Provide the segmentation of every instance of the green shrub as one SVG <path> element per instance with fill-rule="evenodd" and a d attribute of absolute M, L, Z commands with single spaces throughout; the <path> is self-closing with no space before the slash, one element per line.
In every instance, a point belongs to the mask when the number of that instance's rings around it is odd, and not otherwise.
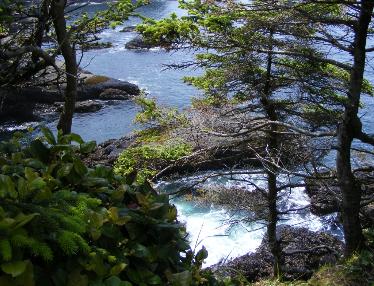
<path fill-rule="evenodd" d="M 54 137 L 49 130 L 43 129 L 44 136 L 21 144 L 22 138 L 17 136 L 10 141 L 0 142 L 0 285 L 49 286 L 83 285 L 100 286 L 159 285 L 199 285 L 204 281 L 196 276 L 206 255 L 204 250 L 194 257 L 185 238 L 185 228 L 176 220 L 177 212 L 174 206 L 170 205 L 167 196 L 157 195 L 149 185 L 138 185 L 121 176 L 114 174 L 113 170 L 99 166 L 93 169 L 87 168 L 80 158 L 85 154 L 90 152 L 95 146 L 94 142 L 84 143 L 80 137 L 74 134 Z M 172 159 L 184 152 L 174 148 L 167 156 Z"/>
<path fill-rule="evenodd" d="M 127 175 L 137 171 L 137 178 L 138 182 L 143 182 L 147 179 L 154 176 L 159 171 L 166 166 L 174 161 L 191 153 L 192 149 L 191 145 L 183 142 L 170 142 L 154 143 L 150 143 L 128 148 L 122 152 L 116 162 L 114 169 L 117 174 Z"/>

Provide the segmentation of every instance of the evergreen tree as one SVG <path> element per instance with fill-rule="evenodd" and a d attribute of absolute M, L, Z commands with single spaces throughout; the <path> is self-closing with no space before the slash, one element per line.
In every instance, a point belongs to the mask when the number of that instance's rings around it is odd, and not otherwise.
<path fill-rule="evenodd" d="M 204 91 L 208 101 L 218 106 L 236 103 L 233 110 L 247 114 L 239 123 L 229 123 L 219 130 L 211 130 L 210 133 L 219 136 L 241 138 L 245 142 L 249 142 L 248 152 L 253 152 L 265 171 L 267 184 L 266 188 L 256 186 L 257 190 L 264 194 L 267 202 L 267 234 L 271 251 L 274 257 L 274 275 L 280 274 L 283 270 L 283 254 L 277 234 L 277 224 L 282 215 L 288 212 L 279 210 L 278 199 L 283 190 L 291 188 L 297 184 L 290 182 L 282 183 L 282 176 L 296 177 L 296 168 L 317 160 L 324 154 L 323 150 L 319 150 L 313 138 L 332 136 L 334 125 L 342 114 L 342 104 L 335 89 L 337 83 L 345 83 L 344 77 L 327 62 L 315 62 L 314 58 L 318 58 L 320 54 L 302 36 L 314 35 L 315 29 L 302 16 L 283 1 L 256 1 L 246 4 L 229 2 L 225 3 L 192 1 L 181 3 L 181 6 L 189 11 L 190 16 L 179 19 L 173 14 L 170 18 L 159 21 L 148 20 L 137 28 L 149 41 L 169 43 L 171 49 L 188 48 L 196 48 L 198 52 L 195 62 L 183 64 L 175 67 L 195 65 L 205 68 L 205 74 L 201 77 L 191 77 L 185 79 Z M 201 53 L 202 48 L 208 52 Z"/>
<path fill-rule="evenodd" d="M 353 140 L 357 139 L 369 146 L 374 146 L 374 136 L 364 132 L 362 124 L 358 114 L 362 94 L 373 94 L 364 78 L 365 67 L 368 53 L 374 51 L 374 47 L 367 47 L 367 41 L 373 34 L 373 16 L 374 2 L 369 0 L 359 1 L 293 1 L 292 9 L 302 17 L 304 22 L 314 26 L 315 33 L 311 35 L 297 35 L 301 38 L 318 48 L 319 56 L 304 54 L 304 58 L 310 58 L 322 64 L 330 64 L 347 80 L 341 85 L 341 89 L 336 88 L 335 92 L 340 96 L 344 107 L 344 113 L 339 120 L 337 131 L 337 148 L 336 169 L 339 185 L 343 195 L 342 206 L 341 206 L 345 239 L 345 256 L 350 256 L 356 251 L 360 250 L 364 244 L 360 219 L 359 215 L 361 202 L 361 190 L 360 185 L 354 175 L 351 163 L 352 159 L 351 151 Z"/>

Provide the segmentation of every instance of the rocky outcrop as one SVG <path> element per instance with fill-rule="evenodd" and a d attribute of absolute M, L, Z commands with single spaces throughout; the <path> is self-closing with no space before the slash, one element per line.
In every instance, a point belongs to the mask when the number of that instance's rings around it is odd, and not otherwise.
<path fill-rule="evenodd" d="M 147 41 L 143 36 L 138 34 L 137 36 L 126 43 L 125 46 L 126 49 L 133 49 L 131 50 L 138 49 L 149 49 L 157 47 L 165 48 L 166 49 L 170 48 L 170 47 L 172 43 L 166 40 L 162 40 L 156 43 L 154 42 Z"/>
<path fill-rule="evenodd" d="M 337 181 L 332 174 L 327 174 L 306 180 L 306 191 L 311 200 L 311 211 L 312 213 L 320 216 L 337 212 L 339 212 L 342 199 L 342 194 Z M 374 198 L 374 168 L 369 168 L 365 170 L 364 169 L 355 171 L 354 174 L 361 187 L 362 197 L 361 219 L 364 225 L 374 225 L 374 202 L 372 202 Z"/>
<path fill-rule="evenodd" d="M 96 99 L 100 99 L 107 94 L 113 94 L 122 95 L 122 99 L 128 99 L 130 95 L 135 96 L 140 94 L 140 90 L 138 86 L 134 84 L 128 82 L 102 76 L 90 76 L 83 81 L 78 91 L 78 99 L 81 100 Z"/>
<path fill-rule="evenodd" d="M 155 46 L 151 44 L 145 41 L 145 40 L 141 35 L 137 35 L 137 36 L 125 44 L 125 48 L 128 49 L 149 49 L 154 47 Z"/>
<path fill-rule="evenodd" d="M 318 178 L 311 178 L 306 180 L 306 186 L 305 190 L 311 200 L 311 207 L 310 209 L 313 214 L 322 216 L 340 211 L 341 192 L 336 179 L 332 178 L 325 179 L 321 177 Z"/>
<path fill-rule="evenodd" d="M 86 101 L 82 101 L 76 102 L 75 107 L 75 112 L 78 113 L 86 113 L 95 112 L 99 110 L 103 107 L 103 103 L 101 102 L 96 101 L 92 100 L 88 100 Z M 64 103 L 62 102 L 58 102 L 60 103 L 55 103 L 55 104 L 57 111 L 62 111 Z"/>
<path fill-rule="evenodd" d="M 304 228 L 293 228 L 289 226 L 281 226 L 277 232 L 281 240 L 281 244 L 285 255 L 284 278 L 289 280 L 300 279 L 306 279 L 310 278 L 314 271 L 326 264 L 333 264 L 337 262 L 338 258 L 342 255 L 343 243 L 336 238 L 322 232 L 313 232 Z M 273 259 L 267 243 L 267 237 L 265 236 L 260 246 L 255 252 L 241 256 L 223 264 L 214 265 L 210 269 L 219 276 L 232 276 L 242 275 L 252 283 L 261 279 L 271 277 L 273 273 Z"/>
<path fill-rule="evenodd" d="M 110 88 L 105 90 L 98 96 L 98 99 L 103 100 L 125 100 L 130 98 L 131 96 L 126 91 L 114 88 Z"/>
<path fill-rule="evenodd" d="M 54 103 L 63 101 L 63 93 L 65 86 L 63 82 L 59 88 L 55 85 L 45 83 L 52 82 L 55 78 L 55 74 L 51 72 L 41 78 L 36 78 L 32 86 L 14 88 L 0 89 L 0 121 L 12 119 L 22 122 L 22 121 L 37 120 L 38 118 L 37 114 L 42 114 L 37 108 L 41 105 L 50 105 L 52 111 Z M 137 85 L 127 82 L 103 76 L 94 75 L 86 71 L 80 71 L 79 86 L 78 88 L 77 101 L 98 100 L 126 100 L 132 97 L 140 94 L 140 90 Z M 95 104 L 91 103 L 89 108 L 87 104 L 82 105 L 76 111 L 82 110 L 82 112 L 90 112 L 99 110 L 99 104 Z"/>
<path fill-rule="evenodd" d="M 112 139 L 104 142 L 98 145 L 94 152 L 88 155 L 84 160 L 86 164 L 92 167 L 96 165 L 102 165 L 110 167 L 113 167 L 115 161 L 123 150 L 134 144 L 137 138 L 137 135 L 131 135 L 118 139 Z"/>
<path fill-rule="evenodd" d="M 215 205 L 224 207 L 225 209 L 237 211 L 246 211 L 249 215 L 258 218 L 266 218 L 268 212 L 266 198 L 261 192 L 248 190 L 246 187 L 238 187 L 240 186 L 229 187 L 218 185 L 211 185 L 206 185 L 200 186 L 198 185 L 193 188 L 187 188 L 183 193 L 183 188 L 179 193 L 180 195 L 184 194 L 184 199 L 192 201 L 200 205 L 207 206 Z"/>
<path fill-rule="evenodd" d="M 135 32 L 136 30 L 136 26 L 128 26 L 124 27 L 124 28 L 119 31 L 121 32 L 125 32 L 123 33 L 130 32 Z"/>

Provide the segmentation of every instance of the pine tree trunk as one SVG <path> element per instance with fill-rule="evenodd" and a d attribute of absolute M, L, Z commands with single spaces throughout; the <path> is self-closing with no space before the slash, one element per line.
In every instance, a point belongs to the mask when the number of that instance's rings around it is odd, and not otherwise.
<path fill-rule="evenodd" d="M 267 232 L 270 250 L 274 258 L 273 271 L 274 276 L 281 276 L 283 267 L 283 257 L 279 239 L 277 237 L 278 210 L 277 207 L 278 192 L 277 185 L 277 175 L 278 171 L 276 167 L 265 163 L 264 166 L 266 168 L 268 192 L 267 198 L 269 215 L 268 216 Z M 265 82 L 263 93 L 261 97 L 261 103 L 265 111 L 267 118 L 272 121 L 277 121 L 278 118 L 274 104 L 270 101 L 271 93 L 272 61 L 272 53 L 268 53 L 267 58 L 267 64 Z M 267 142 L 270 160 L 277 155 L 278 150 L 277 129 L 277 125 L 271 125 L 269 132 L 267 135 Z M 269 50 L 272 51 L 273 47 L 272 43 L 273 37 L 273 32 L 270 30 L 269 41 Z"/>
<path fill-rule="evenodd" d="M 352 171 L 351 160 L 351 146 L 356 134 L 360 132 L 362 127 L 358 114 L 359 105 L 364 73 L 366 53 L 365 52 L 368 27 L 373 13 L 374 1 L 364 0 L 361 5 L 361 9 L 358 21 L 355 28 L 354 53 L 353 52 L 354 61 L 350 76 L 350 83 L 348 97 L 348 102 L 345 109 L 343 120 L 338 129 L 337 175 L 340 187 L 343 195 L 342 208 L 342 214 L 345 239 L 345 254 L 348 258 L 356 251 L 360 250 L 363 245 L 363 238 L 361 225 L 359 216 L 361 197 L 361 189 L 354 176 Z"/>
<path fill-rule="evenodd" d="M 280 241 L 277 236 L 278 211 L 277 208 L 277 195 L 278 195 L 276 183 L 277 182 L 277 178 L 276 174 L 271 171 L 267 172 L 268 190 L 268 208 L 269 214 L 268 219 L 267 232 L 269 244 L 269 247 L 274 259 L 273 270 L 273 274 L 276 278 L 276 276 L 281 276 L 283 267 L 284 267 L 283 262 L 282 249 L 281 251 Z"/>
<path fill-rule="evenodd" d="M 69 35 L 67 31 L 66 25 L 66 21 L 64 16 L 64 12 L 66 4 L 66 0 L 52 0 L 52 10 L 53 21 L 60 49 L 65 62 L 66 86 L 64 97 L 65 95 L 65 102 L 63 110 L 61 113 L 57 128 L 62 131 L 63 134 L 67 134 L 71 132 L 72 120 L 74 112 L 75 105 L 77 93 L 77 68 L 76 53 L 70 42 Z"/>

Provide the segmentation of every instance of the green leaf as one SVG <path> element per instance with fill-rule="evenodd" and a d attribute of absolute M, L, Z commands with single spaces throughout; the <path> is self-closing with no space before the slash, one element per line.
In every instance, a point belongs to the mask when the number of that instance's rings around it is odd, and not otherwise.
<path fill-rule="evenodd" d="M 67 135 L 70 139 L 73 142 L 75 142 L 79 144 L 85 143 L 84 142 L 80 135 L 74 133 L 70 133 L 72 134 Z"/>
<path fill-rule="evenodd" d="M 96 142 L 94 141 L 90 141 L 88 142 L 82 143 L 80 146 L 80 151 L 85 154 L 91 153 L 96 147 Z"/>
<path fill-rule="evenodd" d="M 35 171 L 31 168 L 27 167 L 25 167 L 24 171 L 26 179 L 29 181 L 33 181 L 35 179 L 39 177 L 38 173 L 34 172 Z"/>
<path fill-rule="evenodd" d="M 111 276 L 111 277 L 105 280 L 105 286 L 132 286 L 131 282 L 123 281 L 121 279 L 116 276 Z"/>
<path fill-rule="evenodd" d="M 8 274 L 12 275 L 12 277 L 16 277 L 22 274 L 26 270 L 27 262 L 28 261 L 14 261 L 16 262 L 2 263 L 1 266 L 2 271 Z"/>
<path fill-rule="evenodd" d="M 45 163 L 48 162 L 50 154 L 50 150 L 38 139 L 35 140 L 30 143 L 30 151 L 34 157 Z"/>
<path fill-rule="evenodd" d="M 146 258 L 151 256 L 151 254 L 149 250 L 146 246 L 140 244 L 136 244 L 133 249 L 135 251 L 134 255 L 138 257 L 142 257 Z"/>
<path fill-rule="evenodd" d="M 195 257 L 195 260 L 199 262 L 201 262 L 208 257 L 208 252 L 204 246 L 203 246 L 201 250 L 199 251 L 198 252 Z"/>
<path fill-rule="evenodd" d="M 8 176 L 0 174 L 0 197 L 4 197 L 7 195 L 8 195 L 12 198 L 17 198 L 18 194 L 15 189 L 15 186 L 11 178 Z"/>
<path fill-rule="evenodd" d="M 158 285 L 162 284 L 162 280 L 161 279 L 158 275 L 155 275 L 151 277 L 147 280 L 148 284 L 153 285 Z"/>
<path fill-rule="evenodd" d="M 88 279 L 87 275 L 82 275 L 79 270 L 80 269 L 75 269 L 68 277 L 68 282 L 67 286 L 88 286 Z"/>
<path fill-rule="evenodd" d="M 110 209 L 109 207 L 108 214 L 109 212 L 109 217 L 115 222 L 117 221 L 119 217 L 118 212 L 118 208 L 116 207 L 111 207 Z"/>
<path fill-rule="evenodd" d="M 63 164 L 61 168 L 58 170 L 57 175 L 59 177 L 65 177 L 69 175 L 73 167 L 73 164 L 71 163 L 66 163 L 64 164 Z"/>
<path fill-rule="evenodd" d="M 52 145 L 57 145 L 56 140 L 51 130 L 45 127 L 41 127 L 41 130 L 48 143 Z"/>
<path fill-rule="evenodd" d="M 30 190 L 34 191 L 35 190 L 40 190 L 44 188 L 47 184 L 41 177 L 39 177 L 35 179 L 30 183 Z"/>
<path fill-rule="evenodd" d="M 30 167 L 34 169 L 41 169 L 45 167 L 45 166 L 41 161 L 36 159 L 30 158 L 31 159 L 27 159 L 24 161 L 26 166 Z"/>
<path fill-rule="evenodd" d="M 120 274 L 127 266 L 128 265 L 124 263 L 120 263 L 116 265 L 111 268 L 110 273 L 110 274 L 115 276 Z"/>
<path fill-rule="evenodd" d="M 4 261 L 10 261 L 12 258 L 12 248 L 8 239 L 1 239 L 0 242 L 0 252 L 2 257 Z"/>
<path fill-rule="evenodd" d="M 93 187 L 95 186 L 97 187 L 102 186 L 104 187 L 108 185 L 108 181 L 107 180 L 103 178 L 91 177 L 86 177 L 82 183 L 82 185 L 89 187 Z"/>
<path fill-rule="evenodd" d="M 17 285 L 28 286 L 35 286 L 34 276 L 34 272 L 33 265 L 30 261 L 27 261 L 27 263 L 25 271 L 19 276 L 15 279 Z"/>
<path fill-rule="evenodd" d="M 87 168 L 83 163 L 81 160 L 75 160 L 74 163 L 74 169 L 78 175 L 83 176 L 87 173 Z"/>
<path fill-rule="evenodd" d="M 25 215 L 22 212 L 15 217 L 16 225 L 13 229 L 17 229 L 25 225 L 33 219 L 34 217 L 39 215 L 40 214 L 36 213 Z"/>
<path fill-rule="evenodd" d="M 192 273 L 189 271 L 186 271 L 178 273 L 171 275 L 170 283 L 171 282 L 173 286 L 190 286 L 192 283 Z"/>

